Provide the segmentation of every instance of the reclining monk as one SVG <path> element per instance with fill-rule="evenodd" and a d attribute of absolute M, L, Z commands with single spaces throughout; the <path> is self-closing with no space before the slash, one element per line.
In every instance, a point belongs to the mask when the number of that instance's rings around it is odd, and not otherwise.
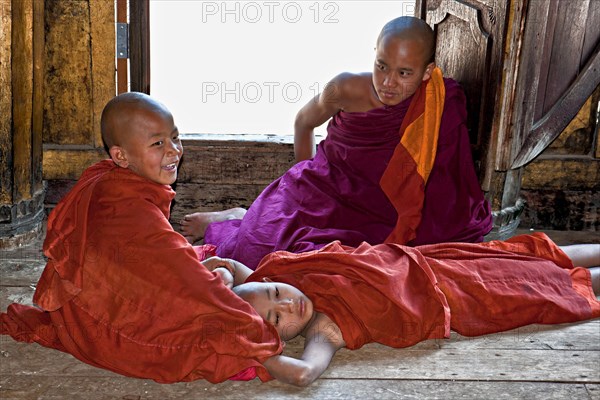
<path fill-rule="evenodd" d="M 0 317 L 0 334 L 9 334 L 18 341 L 33 342 L 69 353 L 83 362 L 128 376 L 151 379 L 162 383 L 205 379 L 213 383 L 223 381 L 243 371 L 253 371 L 263 379 L 271 379 L 262 363 L 268 358 L 281 352 L 282 347 L 275 329 L 263 321 L 250 305 L 243 301 L 224 285 L 220 277 L 208 271 L 199 261 L 207 248 L 194 248 L 178 233 L 173 230 L 168 220 L 170 205 L 175 193 L 170 187 L 175 181 L 183 150 L 172 115 L 164 105 L 141 93 L 125 93 L 111 100 L 104 109 L 101 122 L 102 136 L 111 157 L 88 168 L 70 193 L 58 204 L 49 217 L 44 249 L 48 262 L 35 290 L 34 301 L 40 308 L 12 304 Z"/>
<path fill-rule="evenodd" d="M 305 337 L 304 352 L 300 360 L 282 355 L 269 358 L 264 364 L 275 379 L 302 386 L 310 384 L 325 371 L 337 350 L 343 347 L 357 349 L 371 341 L 394 347 L 407 347 L 427 339 L 448 338 L 451 329 L 464 336 L 476 336 L 504 331 L 530 324 L 558 324 L 600 317 L 600 303 L 595 296 L 600 296 L 600 268 L 580 268 L 600 265 L 600 245 L 577 245 L 558 248 L 545 234 L 537 234 L 513 237 L 506 242 L 496 241 L 478 244 L 451 243 L 410 247 L 393 244 L 370 245 L 363 243 L 357 248 L 347 247 L 335 242 L 313 252 L 297 254 L 280 251 L 265 257 L 255 272 L 248 276 L 247 283 L 234 287 L 234 291 L 253 306 L 264 319 L 275 326 L 282 340 L 288 340 L 299 334 Z M 243 273 L 244 267 L 237 264 L 235 274 Z"/>
<path fill-rule="evenodd" d="M 338 239 L 343 245 L 357 246 L 364 241 L 373 244 L 388 242 L 413 245 L 446 242 L 479 242 L 492 228 L 492 218 L 489 205 L 484 198 L 474 169 L 466 124 L 466 104 L 463 91 L 455 81 L 443 78 L 433 59 L 435 47 L 433 30 L 423 21 L 412 17 L 401 17 L 386 23 L 377 40 L 373 73 L 339 74 L 325 87 L 324 91 L 300 110 L 295 121 L 295 152 L 298 163 L 264 190 L 247 211 L 239 208 L 222 211 L 187 215 L 181 222 L 181 232 L 192 243 L 203 237 L 205 242 L 216 245 L 219 256 L 235 259 L 254 269 L 265 255 L 277 250 L 296 252 L 314 250 Z M 314 146 L 313 129 L 330 119 L 327 136 L 312 159 Z"/>

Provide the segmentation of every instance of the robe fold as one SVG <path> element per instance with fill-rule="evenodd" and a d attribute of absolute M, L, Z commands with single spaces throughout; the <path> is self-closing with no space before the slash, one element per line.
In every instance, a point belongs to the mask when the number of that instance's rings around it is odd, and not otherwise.
<path fill-rule="evenodd" d="M 592 292 L 590 271 L 586 268 L 574 267 L 568 257 L 544 234 L 518 236 L 505 242 L 496 241 L 478 244 L 462 243 L 450 243 L 410 247 L 390 243 L 371 246 L 365 243 L 354 249 L 335 242 L 315 251 L 299 254 L 280 251 L 265 257 L 247 281 L 260 281 L 265 277 L 292 285 L 304 292 L 312 301 L 316 311 L 324 313 L 340 327 L 347 349 L 357 349 L 367 343 L 375 342 L 394 347 L 406 347 L 427 339 L 449 337 L 451 329 L 465 336 L 475 336 L 499 332 L 531 324 L 558 324 L 600 317 L 600 303 Z"/>
<path fill-rule="evenodd" d="M 223 285 L 221 279 L 201 265 L 199 260 L 215 252 L 213 247 L 193 248 L 168 222 L 170 204 L 175 194 L 170 187 L 151 182 L 106 160 L 87 169 L 74 188 L 57 206 L 50 215 L 44 249 L 48 261 L 36 289 L 34 301 L 40 308 L 13 304 L 0 317 L 0 332 L 21 341 L 34 342 L 69 353 L 84 362 L 128 376 L 151 379 L 163 383 L 204 379 L 213 382 L 221 382 L 241 372 L 254 371 L 263 381 L 271 378 L 260 362 L 281 352 L 281 343 L 273 327 L 265 323 L 253 309 Z"/>
<path fill-rule="evenodd" d="M 474 171 L 466 123 L 466 102 L 462 90 L 456 82 L 440 78 L 436 84 L 444 88 L 444 107 L 437 107 L 441 113 L 433 164 L 429 173 L 423 196 L 417 194 L 411 186 L 401 186 L 392 203 L 382 188 L 380 181 L 401 139 L 400 128 L 411 104 L 419 99 L 414 96 L 395 106 L 385 106 L 366 112 L 339 112 L 329 121 L 327 137 L 320 143 L 315 158 L 298 163 L 266 188 L 253 203 L 242 220 L 231 220 L 209 224 L 203 242 L 217 245 L 217 255 L 235 259 L 254 269 L 265 255 L 277 250 L 284 250 L 296 253 L 317 249 L 335 240 L 350 246 L 357 246 L 364 241 L 373 244 L 383 243 L 394 230 L 399 217 L 396 209 L 409 210 L 411 215 L 417 215 L 417 222 L 411 226 L 414 231 L 407 240 L 409 245 L 455 241 L 478 242 L 492 229 L 492 218 L 489 204 L 484 198 Z M 429 108 L 436 108 L 435 101 L 429 101 Z M 411 137 L 418 133 L 413 124 Z"/>

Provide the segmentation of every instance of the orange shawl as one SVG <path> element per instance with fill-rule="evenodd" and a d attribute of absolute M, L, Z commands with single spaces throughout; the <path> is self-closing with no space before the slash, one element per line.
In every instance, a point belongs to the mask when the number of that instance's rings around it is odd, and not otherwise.
<path fill-rule="evenodd" d="M 394 243 L 405 244 L 416 237 L 416 230 L 420 223 L 425 191 L 425 186 L 435 161 L 441 117 L 444 109 L 445 93 L 445 88 L 441 70 L 436 67 L 433 71 L 430 79 L 420 85 L 412 100 L 407 113 L 400 128 L 401 139 L 380 181 L 382 189 L 396 209 L 398 216 L 396 226 L 386 240 L 387 243 Z"/>

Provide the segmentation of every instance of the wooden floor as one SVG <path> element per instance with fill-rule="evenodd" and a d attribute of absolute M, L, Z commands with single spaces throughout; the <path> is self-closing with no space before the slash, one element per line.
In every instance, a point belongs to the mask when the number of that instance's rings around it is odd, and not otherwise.
<path fill-rule="evenodd" d="M 505 333 L 476 338 L 465 338 L 454 334 L 450 340 L 431 340 L 408 349 L 392 349 L 379 345 L 369 345 L 357 351 L 341 350 L 336 356 L 328 371 L 310 387 L 301 389 L 274 382 L 227 382 L 215 385 L 203 381 L 181 384 L 163 385 L 150 381 L 128 378 L 86 365 L 68 355 L 33 344 L 20 344 L 5 336 L 0 337 L 0 399 L 120 399 L 124 400 L 151 399 L 282 399 L 331 399 L 460 399 L 600 399 L 600 319 L 583 323 L 548 327 L 536 325 Z M 44 266 L 40 242 L 36 244 L 0 255 L 0 309 L 4 311 L 10 302 L 30 303 L 34 286 Z M 559 244 L 591 242 L 600 243 L 600 233 L 547 232 Z M 286 353 L 293 355 L 301 353 L 302 341 L 295 341 L 286 345 Z"/>

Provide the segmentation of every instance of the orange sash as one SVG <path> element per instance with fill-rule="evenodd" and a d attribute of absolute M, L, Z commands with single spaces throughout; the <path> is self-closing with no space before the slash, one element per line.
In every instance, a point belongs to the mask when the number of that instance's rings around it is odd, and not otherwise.
<path fill-rule="evenodd" d="M 395 228 L 386 239 L 386 243 L 394 243 L 405 244 L 416 237 L 416 230 L 420 223 L 424 197 L 425 186 L 435 161 L 441 119 L 444 108 L 445 94 L 445 88 L 441 70 L 436 67 L 433 71 L 430 79 L 426 82 L 422 83 L 415 93 L 399 131 L 401 138 L 380 181 L 380 186 L 399 214 Z"/>

